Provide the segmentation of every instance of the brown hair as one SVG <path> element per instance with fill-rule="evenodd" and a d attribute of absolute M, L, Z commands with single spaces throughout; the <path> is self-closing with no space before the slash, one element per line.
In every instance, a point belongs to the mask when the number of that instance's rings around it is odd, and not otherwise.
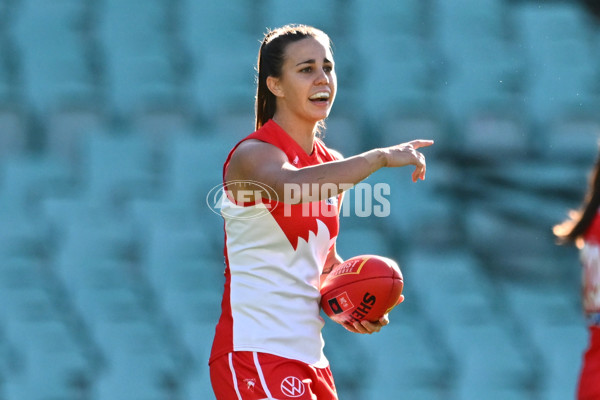
<path fill-rule="evenodd" d="M 569 214 L 569 218 L 553 228 L 553 232 L 558 238 L 558 242 L 561 244 L 575 243 L 580 247 L 583 236 L 590 226 L 600 207 L 600 153 L 597 158 L 594 166 L 591 172 L 588 188 L 581 207 L 577 210 L 572 210 Z"/>
<path fill-rule="evenodd" d="M 311 26 L 303 25 L 287 25 L 273 30 L 268 31 L 263 38 L 258 55 L 257 66 L 257 89 L 255 107 L 255 128 L 258 129 L 274 116 L 276 109 L 276 99 L 274 95 L 267 86 L 267 77 L 271 76 L 276 77 L 280 77 L 286 49 L 288 44 L 309 37 L 320 39 L 328 43 L 331 52 L 331 41 L 327 34 L 320 30 Z"/>

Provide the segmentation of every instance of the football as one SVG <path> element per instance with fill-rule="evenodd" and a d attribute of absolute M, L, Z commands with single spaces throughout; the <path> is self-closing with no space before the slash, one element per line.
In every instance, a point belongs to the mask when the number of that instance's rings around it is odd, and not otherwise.
<path fill-rule="evenodd" d="M 321 286 L 321 306 L 328 317 L 338 323 L 351 323 L 362 320 L 377 321 L 402 301 L 403 277 L 399 267 L 395 261 L 385 257 L 374 255 L 361 255 L 349 259 L 335 267 L 324 279 Z"/>

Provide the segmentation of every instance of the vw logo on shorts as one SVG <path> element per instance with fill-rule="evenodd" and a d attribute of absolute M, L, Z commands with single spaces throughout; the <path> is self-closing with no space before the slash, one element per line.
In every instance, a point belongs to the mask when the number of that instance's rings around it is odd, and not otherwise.
<path fill-rule="evenodd" d="M 305 384 L 298 378 L 293 376 L 289 376 L 284 379 L 281 384 L 281 390 L 283 394 L 287 396 L 292 398 L 296 398 L 302 396 L 305 392 Z"/>
<path fill-rule="evenodd" d="M 206 197 L 206 202 L 208 206 L 215 214 L 237 219 L 253 219 L 261 217 L 270 213 L 277 206 L 279 198 L 275 190 L 268 185 L 260 182 L 249 180 L 236 180 L 227 182 L 227 185 L 222 183 L 211 188 Z M 262 206 L 255 208 L 254 212 L 242 215 L 238 215 L 237 211 L 243 208 L 232 202 L 233 197 L 233 189 L 236 192 L 238 201 L 252 203 Z M 227 207 L 224 207 L 224 202 L 227 202 Z M 273 200 L 275 205 L 271 205 Z"/>

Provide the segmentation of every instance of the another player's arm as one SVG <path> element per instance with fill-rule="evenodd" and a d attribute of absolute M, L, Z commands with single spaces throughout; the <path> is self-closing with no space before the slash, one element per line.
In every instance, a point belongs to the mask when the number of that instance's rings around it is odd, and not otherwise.
<path fill-rule="evenodd" d="M 378 169 L 385 167 L 398 167 L 414 165 L 413 180 L 424 179 L 426 170 L 425 157 L 416 149 L 426 146 L 430 146 L 434 142 L 429 140 L 417 140 L 390 147 L 371 150 L 361 154 L 344 159 L 307 167 L 297 168 L 289 163 L 284 152 L 275 146 L 256 140 L 249 140 L 242 143 L 233 154 L 225 176 L 225 181 L 244 180 L 253 180 L 269 186 L 276 192 L 280 200 L 296 203 L 321 200 L 343 192 L 366 178 Z M 286 193 L 286 185 L 293 185 L 302 189 L 300 195 L 290 199 L 289 186 Z M 328 184 L 330 188 L 335 188 L 334 192 L 319 190 L 315 193 L 311 193 L 315 184 L 319 189 L 323 184 Z"/>

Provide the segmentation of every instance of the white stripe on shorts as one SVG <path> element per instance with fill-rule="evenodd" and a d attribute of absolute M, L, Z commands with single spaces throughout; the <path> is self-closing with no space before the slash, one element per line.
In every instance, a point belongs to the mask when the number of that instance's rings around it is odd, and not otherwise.
<path fill-rule="evenodd" d="M 265 379 L 263 374 L 262 369 L 259 363 L 258 358 L 257 352 L 253 352 L 253 357 L 255 365 L 256 368 L 258 373 L 261 384 L 264 389 L 265 393 L 269 399 L 273 397 L 267 387 Z"/>
<path fill-rule="evenodd" d="M 232 360 L 233 354 L 229 352 L 228 356 L 229 362 L 229 366 L 232 374 L 233 384 L 238 400 L 242 400 L 242 398 L 238 388 L 237 379 L 235 371 L 233 364 L 233 358 Z"/>

